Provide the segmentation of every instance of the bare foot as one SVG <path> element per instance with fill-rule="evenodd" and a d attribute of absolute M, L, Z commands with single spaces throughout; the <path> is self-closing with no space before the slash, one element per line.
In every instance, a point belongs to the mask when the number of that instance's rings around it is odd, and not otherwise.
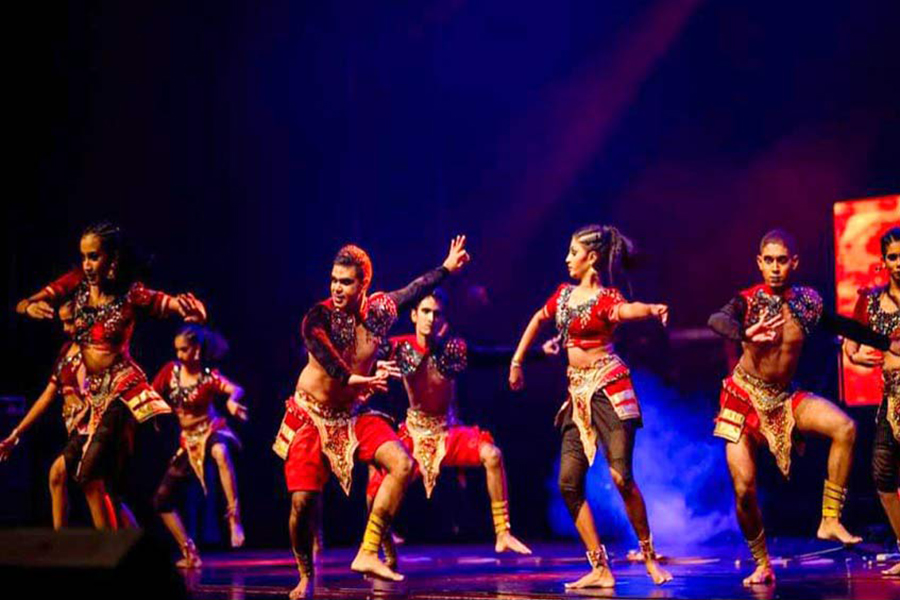
<path fill-rule="evenodd" d="M 900 562 L 899 562 L 890 568 L 882 571 L 882 574 L 886 576 L 900 576 Z"/>
<path fill-rule="evenodd" d="M 743 580 L 743 585 L 747 587 L 755 585 L 770 585 L 775 583 L 775 576 L 771 566 L 757 566 L 754 572 Z"/>
<path fill-rule="evenodd" d="M 608 568 L 603 567 L 599 569 L 594 569 L 589 573 L 576 581 L 565 584 L 565 589 L 604 588 L 611 588 L 615 586 L 615 579 Z"/>
<path fill-rule="evenodd" d="M 183 557 L 175 563 L 175 567 L 186 569 L 194 569 L 202 566 L 202 561 L 199 553 L 193 541 L 188 539 L 181 549 Z"/>
<path fill-rule="evenodd" d="M 673 576 L 667 571 L 660 566 L 658 562 L 654 560 L 646 561 L 646 566 L 647 572 L 655 584 L 660 585 L 672 580 Z"/>
<path fill-rule="evenodd" d="M 530 555 L 532 552 L 527 546 L 515 537 L 508 531 L 507 531 L 497 536 L 495 546 L 495 552 L 500 553 L 510 551 L 520 554 Z"/>
<path fill-rule="evenodd" d="M 175 565 L 177 568 L 190 569 L 200 568 L 202 565 L 202 561 L 199 555 L 194 554 L 196 555 L 186 556 L 176 562 Z"/>
<path fill-rule="evenodd" d="M 239 519 L 229 519 L 229 523 L 231 538 L 230 542 L 232 548 L 237 548 L 242 546 L 245 541 L 245 534 L 241 523 Z"/>
<path fill-rule="evenodd" d="M 837 541 L 846 545 L 855 545 L 862 541 L 861 537 L 850 534 L 840 522 L 837 518 L 831 517 L 823 517 L 817 532 L 817 538 L 825 540 Z"/>
<path fill-rule="evenodd" d="M 298 600 L 308 598 L 312 598 L 313 586 L 312 580 L 308 577 L 301 577 L 297 585 L 289 594 L 290 600 Z"/>
<path fill-rule="evenodd" d="M 391 581 L 400 581 L 404 580 L 404 576 L 396 572 L 383 563 L 376 554 L 360 550 L 351 565 L 351 570 L 364 575 L 369 575 L 376 578 Z"/>

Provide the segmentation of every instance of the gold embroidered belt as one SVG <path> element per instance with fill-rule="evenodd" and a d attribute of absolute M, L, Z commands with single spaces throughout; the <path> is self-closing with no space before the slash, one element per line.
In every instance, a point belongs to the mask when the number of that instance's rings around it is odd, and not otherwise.
<path fill-rule="evenodd" d="M 449 428 L 449 419 L 447 414 L 441 414 L 437 415 L 425 413 L 414 409 L 408 409 L 405 424 L 408 433 L 413 442 L 413 456 L 417 463 L 422 475 L 427 497 L 430 498 L 439 476 L 441 463 L 446 454 Z"/>
<path fill-rule="evenodd" d="M 118 361 L 101 372 L 87 375 L 85 381 L 86 395 L 91 411 L 89 430 L 91 434 L 95 431 L 104 413 L 112 401 L 118 399 L 124 402 L 140 424 L 155 416 L 172 412 L 171 408 L 159 394 L 149 386 L 145 374 L 136 363 L 127 358 Z"/>
<path fill-rule="evenodd" d="M 793 402 L 798 392 L 794 392 L 788 387 L 765 381 L 749 373 L 738 364 L 731 376 L 723 381 L 723 385 L 720 412 L 716 420 L 714 435 L 735 442 L 739 441 L 751 408 L 759 419 L 758 430 L 766 441 L 782 473 L 787 477 L 790 471 L 791 460 L 792 438 L 795 422 L 793 411 Z"/>
<path fill-rule="evenodd" d="M 214 418 L 205 419 L 193 424 L 188 428 L 183 428 L 180 437 L 180 448 L 187 453 L 189 462 L 205 493 L 206 493 L 204 470 L 207 444 L 211 435 L 215 433 L 229 437 L 238 445 L 238 439 L 228 426 L 223 417 L 218 416 Z"/>
<path fill-rule="evenodd" d="M 298 430 L 308 422 L 315 426 L 319 435 L 322 451 L 329 461 L 330 468 L 338 480 L 345 494 L 349 495 L 352 484 L 352 474 L 354 463 L 354 457 L 358 444 L 355 432 L 355 416 L 350 409 L 335 409 L 316 402 L 306 393 L 298 390 L 286 404 L 286 413 L 273 446 L 273 451 L 283 459 L 287 459 L 290 446 Z"/>
<path fill-rule="evenodd" d="M 624 362 L 616 354 L 609 354 L 599 359 L 589 367 L 582 368 L 569 366 L 567 371 L 569 396 L 557 414 L 562 414 L 571 403 L 573 421 L 578 428 L 583 448 L 588 462 L 592 465 L 596 455 L 598 434 L 592 423 L 592 399 L 597 391 L 602 391 L 608 398 L 620 420 L 639 418 L 641 413 L 630 378 L 630 373 Z"/>

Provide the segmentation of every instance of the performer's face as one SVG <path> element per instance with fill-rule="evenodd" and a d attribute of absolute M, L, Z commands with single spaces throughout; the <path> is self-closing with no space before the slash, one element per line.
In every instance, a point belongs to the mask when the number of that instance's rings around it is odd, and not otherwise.
<path fill-rule="evenodd" d="M 900 241 L 896 241 L 891 243 L 887 246 L 886 251 L 883 256 L 884 265 L 895 284 L 900 284 Z"/>
<path fill-rule="evenodd" d="M 89 284 L 94 285 L 105 279 L 109 271 L 110 262 L 110 258 L 108 254 L 102 246 L 101 238 L 93 234 L 88 234 L 80 239 L 80 250 L 82 258 L 82 270 Z"/>
<path fill-rule="evenodd" d="M 774 289 L 780 289 L 788 285 L 792 273 L 798 266 L 800 258 L 796 255 L 791 255 L 790 251 L 781 243 L 774 242 L 765 245 L 762 251 L 757 257 L 758 267 L 763 277 L 764 282 Z"/>
<path fill-rule="evenodd" d="M 569 272 L 570 277 L 580 280 L 590 271 L 597 258 L 597 252 L 592 250 L 590 251 L 581 243 L 573 238 L 565 261 Z"/>
<path fill-rule="evenodd" d="M 358 269 L 354 266 L 339 265 L 335 264 L 332 269 L 330 290 L 332 303 L 337 309 L 355 309 L 360 305 L 364 290 L 359 274 Z"/>
<path fill-rule="evenodd" d="M 180 335 L 175 337 L 174 345 L 176 353 L 176 357 L 178 361 L 184 364 L 191 364 L 195 362 L 199 359 L 199 346 L 193 343 L 184 336 Z"/>
<path fill-rule="evenodd" d="M 67 302 L 60 306 L 58 313 L 60 320 L 62 324 L 64 333 L 68 336 L 73 337 L 75 333 L 74 314 L 71 304 Z"/>
<path fill-rule="evenodd" d="M 417 335 L 425 337 L 430 337 L 439 333 L 446 324 L 446 320 L 444 311 L 444 307 L 440 301 L 433 296 L 426 296 L 412 312 L 412 320 L 415 325 Z"/>

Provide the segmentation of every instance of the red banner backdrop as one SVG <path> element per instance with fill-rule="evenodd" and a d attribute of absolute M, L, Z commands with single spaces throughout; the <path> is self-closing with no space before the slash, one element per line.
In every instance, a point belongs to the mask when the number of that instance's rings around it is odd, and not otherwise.
<path fill-rule="evenodd" d="M 887 229 L 900 224 L 900 194 L 872 198 L 841 201 L 834 204 L 836 301 L 838 314 L 852 317 L 859 289 L 887 283 L 887 275 L 881 268 L 880 239 Z M 878 405 L 881 399 L 882 387 L 880 370 L 863 368 L 853 365 L 842 356 L 841 377 L 841 392 L 843 400 L 849 405 Z"/>

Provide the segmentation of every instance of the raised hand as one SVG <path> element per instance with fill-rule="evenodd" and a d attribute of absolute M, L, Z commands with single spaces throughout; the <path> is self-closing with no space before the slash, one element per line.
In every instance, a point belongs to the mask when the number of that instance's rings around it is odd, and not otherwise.
<path fill-rule="evenodd" d="M 388 389 L 388 383 L 389 375 L 383 371 L 371 376 L 356 375 L 356 374 L 351 375 L 348 381 L 348 385 L 353 387 L 358 391 L 360 398 L 365 399 L 374 394 L 380 392 L 386 392 Z"/>
<path fill-rule="evenodd" d="M 652 316 L 660 321 L 661 324 L 665 327 L 667 324 L 669 313 L 669 307 L 664 304 L 651 304 L 650 307 L 650 311 Z"/>
<path fill-rule="evenodd" d="M 380 377 L 386 380 L 390 378 L 398 379 L 402 377 L 402 373 L 396 361 L 391 360 L 389 361 L 376 361 L 376 371 L 375 373 L 376 377 Z"/>
<path fill-rule="evenodd" d="M 513 391 L 521 391 L 525 386 L 524 372 L 521 365 L 511 365 L 508 379 L 510 387 Z"/>
<path fill-rule="evenodd" d="M 851 355 L 848 355 L 850 362 L 857 365 L 867 367 L 874 367 L 882 365 L 884 362 L 884 357 L 883 353 L 876 349 L 868 346 L 860 346 L 859 350 Z"/>
<path fill-rule="evenodd" d="M 26 306 L 24 311 L 26 315 L 34 319 L 41 320 L 54 318 L 55 312 L 54 308 L 50 304 L 45 301 L 39 301 L 35 302 L 29 302 Z"/>
<path fill-rule="evenodd" d="M 558 335 L 554 337 L 549 339 L 543 343 L 541 347 L 542 351 L 545 355 L 551 356 L 555 356 L 559 354 L 561 350 L 560 336 Z"/>
<path fill-rule="evenodd" d="M 763 316 L 754 324 L 749 327 L 745 332 L 745 339 L 754 343 L 765 343 L 773 341 L 778 337 L 778 329 L 784 325 L 785 320 L 783 315 L 779 314 L 767 319 Z"/>
<path fill-rule="evenodd" d="M 466 235 L 458 235 L 451 240 L 450 248 L 443 265 L 451 274 L 455 273 L 464 267 L 472 258 L 465 249 Z"/>
<path fill-rule="evenodd" d="M 186 322 L 199 323 L 205 323 L 207 319 L 207 312 L 204 304 L 191 293 L 179 294 L 176 298 L 178 313 L 183 317 Z"/>
<path fill-rule="evenodd" d="M 239 420 L 244 422 L 248 421 L 249 415 L 248 410 L 246 406 L 237 402 L 233 400 L 228 400 L 226 403 L 226 407 L 230 414 L 231 414 Z"/>
<path fill-rule="evenodd" d="M 19 441 L 18 435 L 14 431 L 5 439 L 0 442 L 0 463 L 8 459 L 16 445 L 18 445 Z"/>

